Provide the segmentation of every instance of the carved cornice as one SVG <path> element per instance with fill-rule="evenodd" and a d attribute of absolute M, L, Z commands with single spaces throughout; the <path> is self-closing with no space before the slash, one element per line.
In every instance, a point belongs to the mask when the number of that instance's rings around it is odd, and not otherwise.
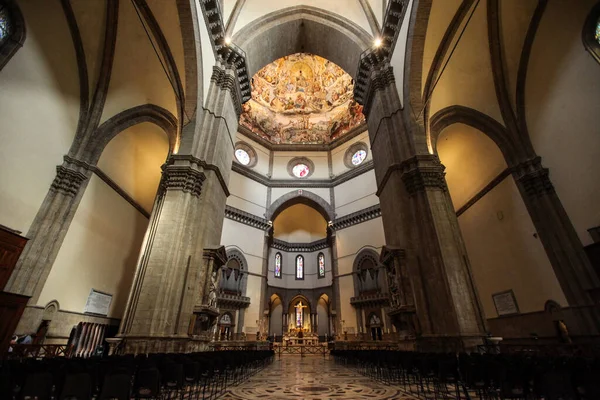
<path fill-rule="evenodd" d="M 232 43 L 228 44 L 225 41 L 226 28 L 223 20 L 219 2 L 218 0 L 200 0 L 200 3 L 211 40 L 212 47 L 216 57 L 225 65 L 233 67 L 235 71 L 238 85 L 236 85 L 242 105 L 251 98 L 251 93 L 250 80 L 248 74 L 248 68 L 246 60 L 246 55 L 243 50 Z"/>
<path fill-rule="evenodd" d="M 381 216 L 381 210 L 380 205 L 375 205 L 334 220 L 332 226 L 334 231 L 343 229 L 377 218 Z M 249 213 L 227 205 L 225 211 L 225 218 L 262 230 L 268 230 L 271 226 L 266 219 Z M 285 251 L 288 248 L 295 248 L 301 245 L 287 243 Z M 319 241 L 307 244 L 303 244 L 300 246 L 311 247 L 321 241 Z M 332 236 L 329 242 L 334 243 L 336 236 Z M 282 241 L 277 242 L 286 243 Z"/>
<path fill-rule="evenodd" d="M 173 154 L 169 159 L 169 163 L 173 163 L 176 161 L 185 161 L 189 162 L 192 166 L 196 166 L 204 169 L 209 170 L 214 172 L 227 198 L 230 194 L 227 185 L 224 178 L 221 173 L 220 169 L 216 165 L 210 164 L 198 158 L 191 155 L 183 155 Z"/>
<path fill-rule="evenodd" d="M 195 169 L 190 166 L 168 165 L 163 169 L 163 178 L 161 182 L 163 190 L 171 191 L 172 190 L 177 190 L 189 193 L 193 196 L 200 197 L 203 182 L 206 178 L 204 173 Z"/>
<path fill-rule="evenodd" d="M 333 229 L 338 230 L 346 228 L 355 225 L 377 218 L 381 216 L 381 208 L 379 204 L 374 206 L 370 207 L 336 219 L 333 223 Z"/>
<path fill-rule="evenodd" d="M 52 183 L 50 190 L 72 197 L 75 197 L 78 193 L 83 182 L 89 178 L 86 175 L 80 172 L 61 165 L 62 166 L 57 166 L 57 174 Z"/>
<path fill-rule="evenodd" d="M 279 250 L 289 252 L 312 252 L 328 248 L 330 244 L 327 238 L 309 243 L 291 243 L 277 239 L 273 239 L 272 243 L 272 247 Z"/>
<path fill-rule="evenodd" d="M 444 167 L 436 156 L 415 156 L 401 163 L 400 167 L 402 170 L 402 180 L 410 196 L 423 192 L 428 189 L 447 190 L 446 183 L 444 177 Z"/>
<path fill-rule="evenodd" d="M 254 215 L 236 208 L 227 205 L 225 209 L 225 218 L 256 228 L 262 230 L 268 229 L 272 225 L 269 225 L 266 219 Z"/>
<path fill-rule="evenodd" d="M 554 193 L 554 188 L 552 183 L 549 178 L 549 171 L 541 165 L 541 157 L 536 157 L 532 159 L 521 163 L 511 169 L 514 178 L 522 187 L 528 196 L 537 197 Z"/>
<path fill-rule="evenodd" d="M 232 169 L 233 171 L 268 187 L 275 188 L 302 188 L 306 187 L 327 188 L 331 188 L 354 178 L 373 169 L 373 160 L 369 160 L 364 162 L 360 165 L 337 176 L 331 179 L 309 179 L 305 180 L 295 179 L 272 179 L 238 163 L 233 162 Z"/>
<path fill-rule="evenodd" d="M 378 293 L 376 294 L 364 295 L 360 295 L 355 297 L 351 297 L 350 302 L 354 307 L 360 308 L 370 306 L 385 306 L 389 305 L 389 295 L 386 293 Z"/>
<path fill-rule="evenodd" d="M 250 298 L 245 296 L 235 295 L 224 293 L 217 293 L 217 305 L 220 310 L 221 308 L 228 309 L 236 309 L 245 308 L 249 306 L 251 302 Z"/>
<path fill-rule="evenodd" d="M 380 78 L 376 78 L 380 82 L 372 82 L 373 74 L 373 70 L 378 69 L 390 59 L 396 44 L 407 7 L 407 0 L 390 0 L 388 3 L 386 14 L 382 27 L 381 39 L 382 43 L 379 47 L 366 50 L 361 56 L 356 77 L 354 92 L 356 101 L 365 107 L 365 113 L 368 114 L 368 104 L 373 92 L 379 88 L 382 83 L 388 84 L 390 83 L 387 71 Z M 385 68 L 391 73 L 391 68 Z"/>
<path fill-rule="evenodd" d="M 236 113 L 239 119 L 242 112 L 242 103 L 243 103 L 239 87 L 236 83 L 236 78 L 226 70 L 217 66 L 213 66 L 213 72 L 211 77 L 211 81 L 218 87 L 222 90 L 230 92 Z"/>

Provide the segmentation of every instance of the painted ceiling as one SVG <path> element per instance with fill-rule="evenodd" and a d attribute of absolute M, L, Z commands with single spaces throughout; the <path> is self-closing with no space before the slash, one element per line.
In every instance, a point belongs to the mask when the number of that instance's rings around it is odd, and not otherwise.
<path fill-rule="evenodd" d="M 325 144 L 342 136 L 365 121 L 361 106 L 353 100 L 353 88 L 352 77 L 335 64 L 323 58 L 312 54 L 298 53 L 281 58 L 266 66 L 256 73 L 252 79 L 252 98 L 244 106 L 239 123 L 254 133 L 276 144 Z"/>

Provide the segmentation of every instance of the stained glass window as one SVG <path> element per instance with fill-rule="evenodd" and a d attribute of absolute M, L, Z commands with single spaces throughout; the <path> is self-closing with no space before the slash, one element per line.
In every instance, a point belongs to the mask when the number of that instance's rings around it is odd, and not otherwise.
<path fill-rule="evenodd" d="M 302 303 L 298 303 L 300 304 L 296 306 L 296 326 L 298 327 L 302 327 L 303 325 L 303 310 Z"/>
<path fill-rule="evenodd" d="M 292 174 L 298 178 L 302 178 L 306 177 L 309 173 L 310 171 L 309 167 L 305 164 L 301 163 L 295 165 L 292 169 Z"/>
<path fill-rule="evenodd" d="M 280 278 L 281 278 L 281 269 L 282 257 L 280 253 L 277 253 L 275 257 L 275 264 L 274 273 L 275 277 Z"/>
<path fill-rule="evenodd" d="M 4 5 L 0 4 L 0 44 L 3 44 L 4 42 L 9 36 L 12 30 L 11 22 L 8 10 Z"/>
<path fill-rule="evenodd" d="M 367 155 L 366 151 L 364 150 L 358 150 L 352 155 L 352 159 L 351 160 L 352 164 L 356 166 L 362 163 L 365 159 Z"/>
<path fill-rule="evenodd" d="M 238 161 L 239 162 L 244 165 L 248 165 L 250 162 L 250 158 L 249 153 L 242 149 L 238 149 L 236 150 L 235 151 L 235 156 Z"/>
<path fill-rule="evenodd" d="M 296 279 L 304 279 L 304 271 L 303 266 L 304 260 L 303 256 L 299 255 L 296 258 Z"/>
<path fill-rule="evenodd" d="M 324 256 L 321 252 L 318 256 L 318 271 L 319 277 L 324 277 L 325 275 L 325 261 Z"/>
<path fill-rule="evenodd" d="M 596 22 L 595 30 L 595 34 L 594 36 L 596 41 L 600 44 L 600 17 L 599 17 Z"/>

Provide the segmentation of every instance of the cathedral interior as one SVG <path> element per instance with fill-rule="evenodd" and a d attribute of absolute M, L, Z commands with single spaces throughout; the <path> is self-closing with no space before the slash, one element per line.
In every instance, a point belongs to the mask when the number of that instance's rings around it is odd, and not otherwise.
<path fill-rule="evenodd" d="M 0 0 L 0 398 L 25 398 L 46 385 L 56 398 L 157 398 L 168 393 L 187 398 L 436 399 L 600 399 L 600 99 L 600 1 L 589 0 Z M 96 382 L 89 365 L 110 365 L 116 370 Z M 68 391 L 91 378 L 87 396 Z M 49 366 L 69 371 L 57 378 Z M 110 391 L 124 383 L 124 396 Z M 156 386 L 141 384 L 156 375 Z"/>

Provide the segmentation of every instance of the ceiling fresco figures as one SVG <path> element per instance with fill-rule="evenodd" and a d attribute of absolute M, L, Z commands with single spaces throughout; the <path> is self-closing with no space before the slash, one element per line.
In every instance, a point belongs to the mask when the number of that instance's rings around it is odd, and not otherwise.
<path fill-rule="evenodd" d="M 353 100 L 353 79 L 337 65 L 321 57 L 303 53 L 297 53 L 277 60 L 258 71 L 252 79 L 252 99 L 245 104 L 240 123 L 256 134 L 276 144 L 318 144 L 329 143 L 365 121 L 361 106 Z"/>

